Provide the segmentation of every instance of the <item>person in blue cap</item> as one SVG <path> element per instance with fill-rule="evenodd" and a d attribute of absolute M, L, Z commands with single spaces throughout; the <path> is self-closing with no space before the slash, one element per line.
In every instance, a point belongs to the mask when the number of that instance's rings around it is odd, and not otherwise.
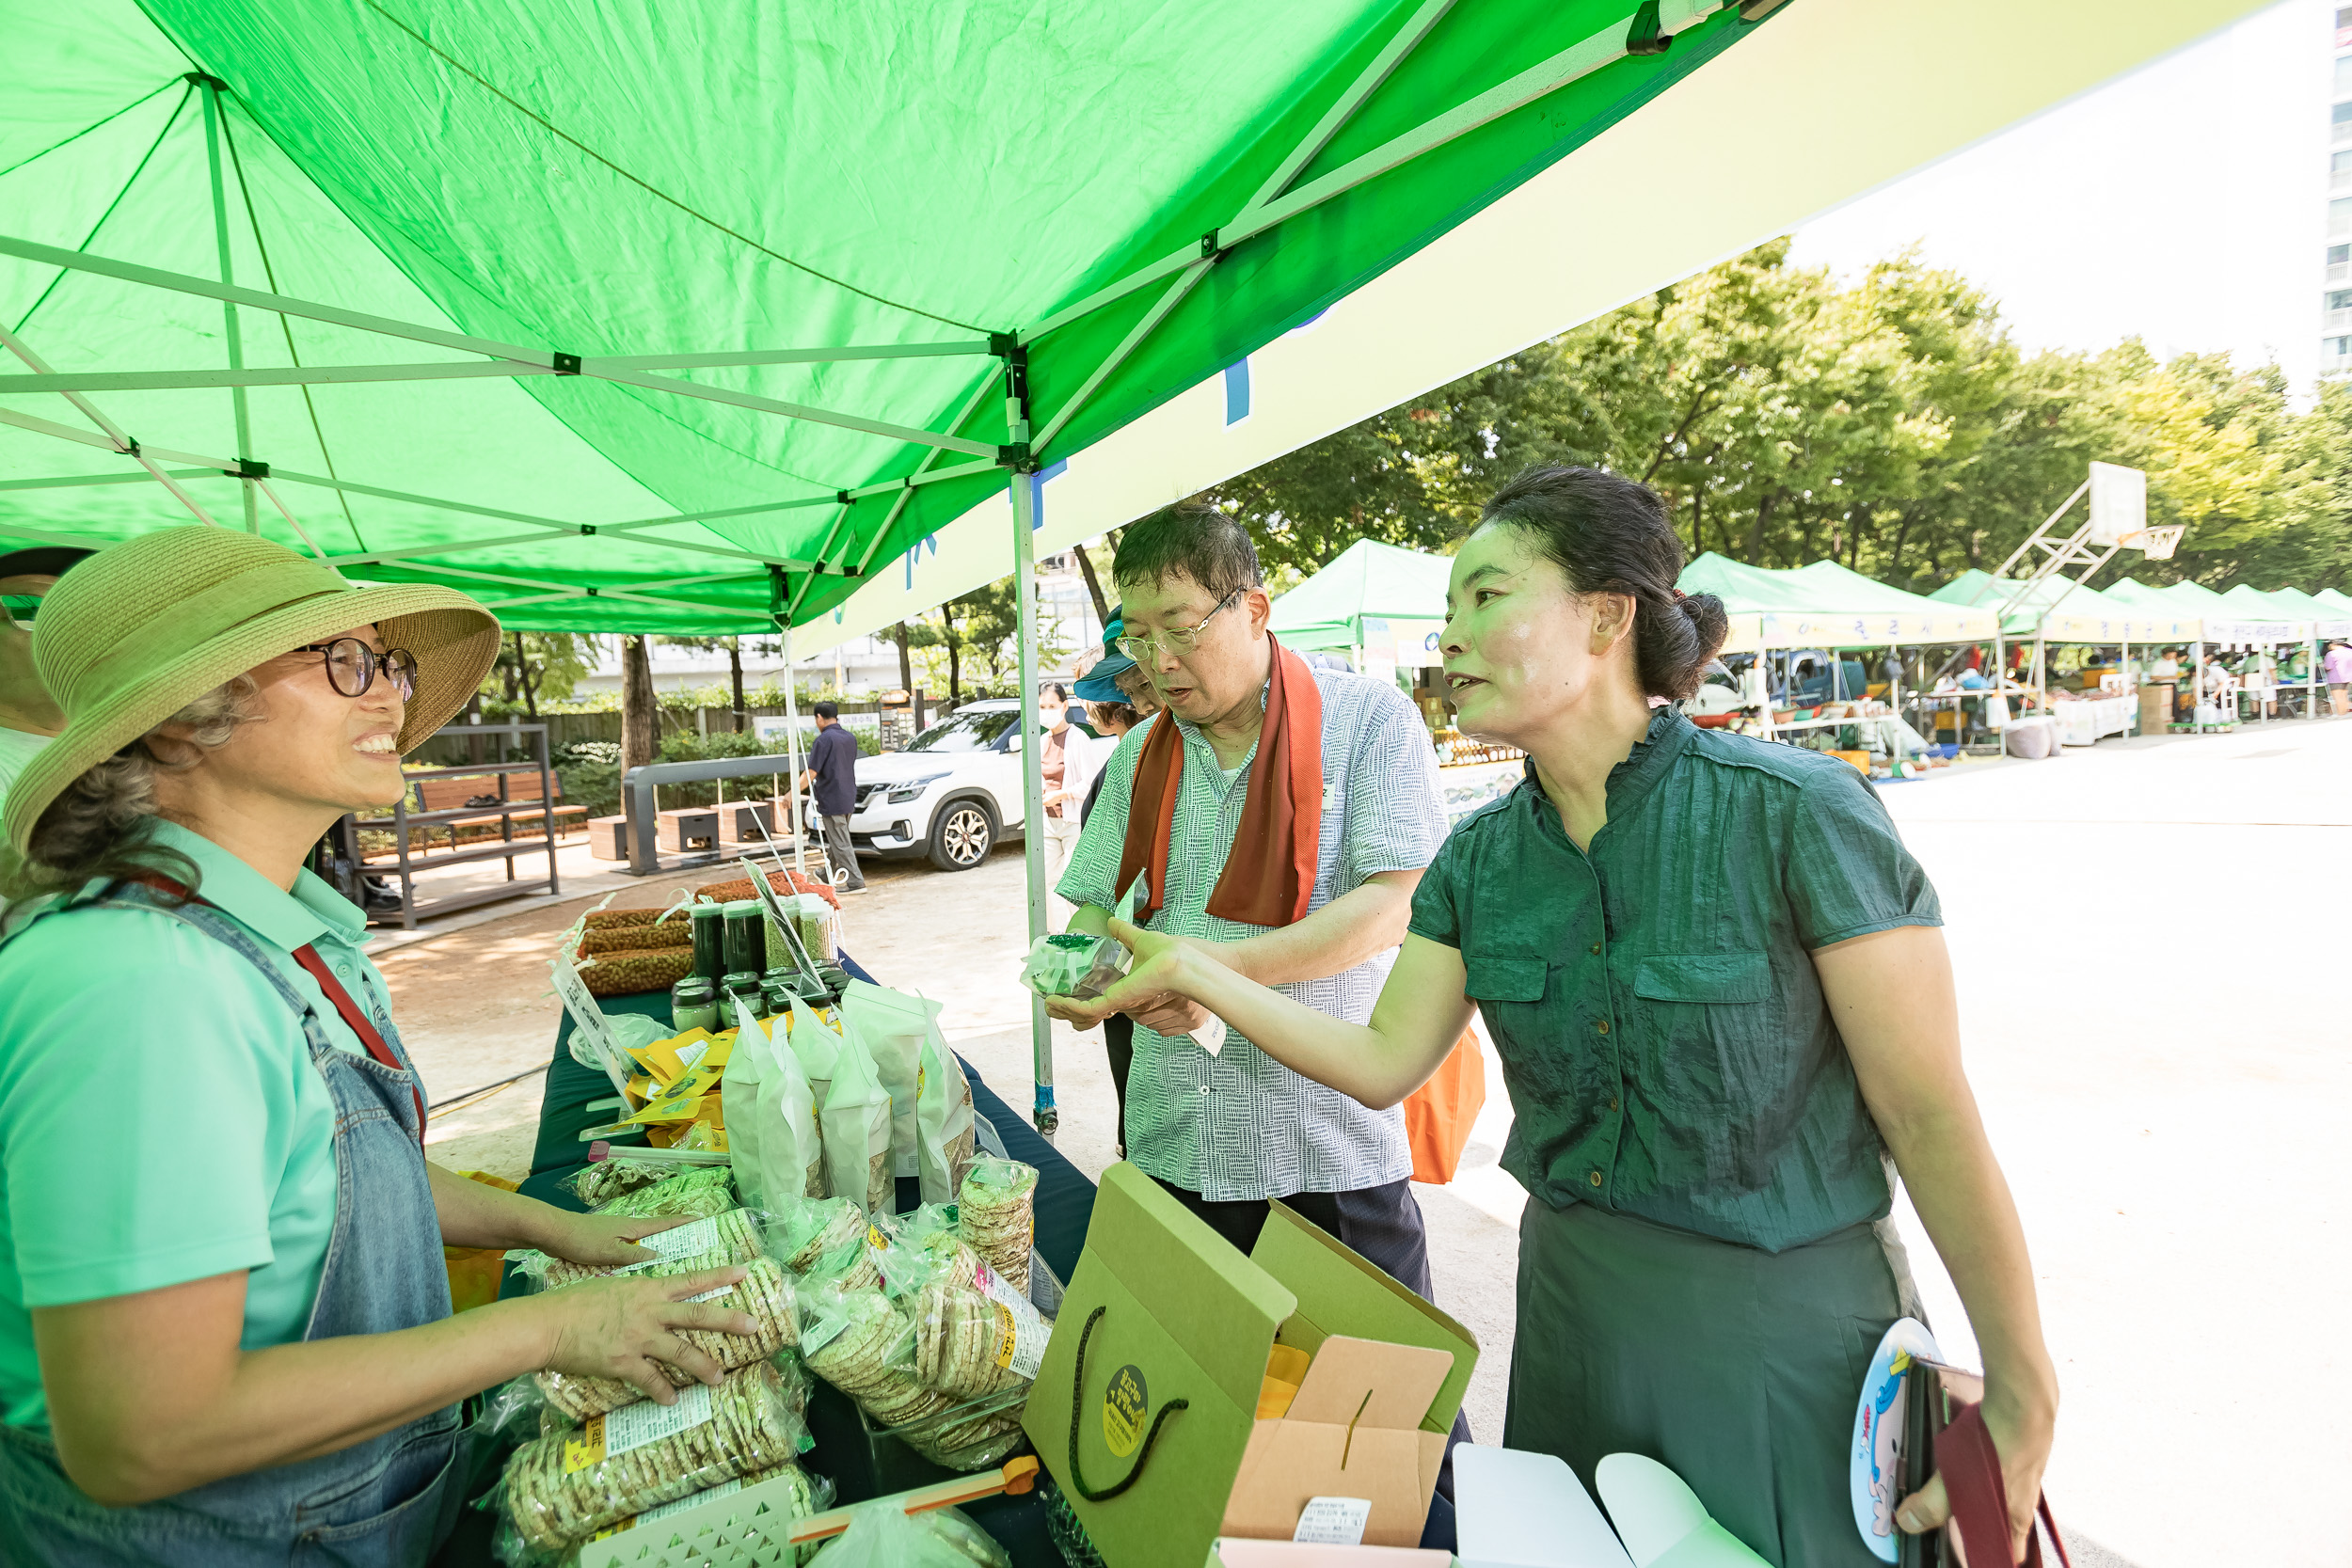
<path fill-rule="evenodd" d="M 1115 608 L 1105 626 L 1100 659 L 1070 689 L 1073 699 L 1086 705 L 1096 736 L 1113 745 L 1130 730 L 1147 721 L 1157 706 L 1150 686 L 1118 644 L 1124 631 L 1122 607 Z M 1119 1132 L 1115 1140 L 1120 1158 L 1125 1158 L 1124 1125 L 1127 1083 L 1134 1053 L 1134 1019 L 1124 1013 L 1112 1015 L 1104 1021 L 1104 1040 L 1118 1104 Z M 1078 813 L 1081 824 L 1099 798 L 1105 774 L 1098 770 Z"/>

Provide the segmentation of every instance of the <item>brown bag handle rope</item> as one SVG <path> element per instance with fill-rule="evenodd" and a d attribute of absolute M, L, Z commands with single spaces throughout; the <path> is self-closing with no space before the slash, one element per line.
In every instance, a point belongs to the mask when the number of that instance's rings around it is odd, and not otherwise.
<path fill-rule="evenodd" d="M 1086 1352 L 1093 1330 L 1106 1313 L 1106 1304 L 1094 1307 L 1082 1330 L 1073 1370 L 1073 1408 L 1069 1451 L 1070 1484 L 1082 1497 L 1090 1502 L 1105 1501 L 1122 1495 L 1137 1481 L 1168 1417 L 1190 1406 L 1188 1400 L 1179 1399 L 1167 1402 L 1153 1419 L 1132 1467 L 1124 1478 L 1104 1489 L 1093 1489 L 1083 1479 L 1079 1451 Z"/>
<path fill-rule="evenodd" d="M 1935 1467 L 1945 1478 L 1952 1522 L 1972 1562 L 2009 1562 L 2009 1502 L 1998 1453 L 1977 1404 L 1962 1404 L 1958 1415 L 1934 1438 Z M 2046 1528 L 2061 1565 L 2073 1566 L 2045 1497 L 2036 1498 L 2040 1523 Z M 2038 1532 L 2028 1529 L 2024 1568 L 2042 1568 L 2042 1560 Z"/>

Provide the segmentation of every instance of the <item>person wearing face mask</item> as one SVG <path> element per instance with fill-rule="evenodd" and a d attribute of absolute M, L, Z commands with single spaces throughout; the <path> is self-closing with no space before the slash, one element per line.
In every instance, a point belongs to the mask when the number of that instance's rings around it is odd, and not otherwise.
<path fill-rule="evenodd" d="M 2013 1562 L 2021 1553 L 2052 1444 L 2058 1393 L 2020 1222 L 1962 1067 L 1958 1013 L 1936 895 L 1865 777 L 1831 756 L 1694 725 L 1676 709 L 1726 634 L 1721 601 L 1675 590 L 1682 548 L 1662 503 L 1645 485 L 1592 469 L 1539 467 L 1499 490 L 1453 564 L 1443 664 L 1463 732 L 1530 753 L 1518 787 L 1457 825 L 1416 892 L 1410 932 L 1367 1025 L 1332 1017 L 1265 990 L 1207 944 L 1113 923 L 1138 960 L 1104 1007 L 1173 993 L 1204 1005 L 1289 1069 L 1370 1106 L 1394 1105 L 1442 1063 L 1475 1006 L 1496 1040 L 1516 1114 L 1502 1164 L 1526 1188 L 1505 1445 L 1561 1455 L 1590 1487 L 1603 1455 L 1634 1450 L 1672 1466 L 1730 1533 L 1782 1568 L 1867 1568 L 1879 1560 L 1855 1529 L 1846 1462 L 1858 1378 L 1883 1330 L 1918 1307 L 1890 1214 L 1890 1158 L 1954 1281 L 1985 1358 L 1984 1418 L 2005 1472 Z M 1942 1525 L 1949 1511 L 1941 1478 L 1895 1504 L 1894 1524 L 1909 1532 Z"/>
<path fill-rule="evenodd" d="M 1120 649 L 1148 677 L 1163 711 L 1120 740 L 1058 893 L 1079 908 L 1069 928 L 1101 934 L 1120 896 L 1140 876 L 1139 917 L 1152 927 L 1213 947 L 1232 965 L 1334 1017 L 1363 1023 L 1404 932 L 1414 887 L 1445 833 L 1433 747 L 1417 709 L 1392 683 L 1308 665 L 1268 633 L 1270 602 L 1248 531 L 1216 509 L 1186 503 L 1138 520 L 1123 531 L 1113 570 L 1122 601 Z M 1424 1298 L 1431 1292 L 1422 1215 L 1408 1184 L 1413 1165 L 1399 1110 L 1373 1108 L 1291 1071 L 1237 1031 L 1213 1055 L 1192 1033 L 1208 1025 L 1208 1013 L 1183 997 L 1129 993 L 1119 1009 L 1049 999 L 1047 1009 L 1088 1028 L 1114 1010 L 1136 1020 L 1124 1119 L 1126 1156 L 1245 1253 L 1254 1244 L 1273 1199 L 1281 1199 Z"/>
<path fill-rule="evenodd" d="M 32 630 L 41 600 L 65 572 L 93 552 L 71 547 L 46 546 L 0 553 L 0 801 L 4 801 L 9 784 L 64 725 L 64 714 L 40 679 L 32 658 Z"/>
<path fill-rule="evenodd" d="M 1037 719 L 1041 728 L 1041 768 L 1043 783 L 1046 879 L 1049 889 L 1058 882 L 1081 831 L 1081 804 L 1087 800 L 1099 767 L 1095 755 L 1095 738 L 1073 725 L 1068 688 L 1057 683 L 1047 686 L 1038 699 Z M 1071 910 L 1057 897 L 1052 922 L 1059 926 L 1069 918 Z"/>
<path fill-rule="evenodd" d="M 389 807 L 406 788 L 400 759 L 463 706 L 497 657 L 499 626 L 474 600 L 436 585 L 352 586 L 327 565 L 234 530 L 188 527 L 136 537 L 79 564 L 42 603 L 32 651 L 66 723 L 19 777 L 6 803 L 0 894 L 16 899 L 0 927 L 0 1560 L 27 1568 L 214 1568 L 296 1560 L 353 1568 L 408 1568 L 425 1562 L 457 1519 L 469 1470 L 463 1400 L 541 1368 L 623 1379 L 665 1404 L 679 1397 L 654 1358 L 716 1385 L 720 1367 L 678 1331 L 753 1332 L 747 1314 L 686 1299 L 739 1281 L 741 1269 L 600 1280 L 453 1314 L 443 1247 L 530 1247 L 587 1265 L 652 1261 L 636 1239 L 680 1222 L 578 1214 L 459 1178 L 424 1159 L 425 1091 L 401 1046 L 359 911 L 302 866 L 326 827 L 348 811 Z"/>

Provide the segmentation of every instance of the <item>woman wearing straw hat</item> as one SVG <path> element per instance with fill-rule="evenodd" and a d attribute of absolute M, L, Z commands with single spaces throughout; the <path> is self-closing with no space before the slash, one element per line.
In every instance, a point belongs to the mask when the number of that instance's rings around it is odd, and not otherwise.
<path fill-rule="evenodd" d="M 186 528 L 142 536 L 84 562 L 43 602 L 32 651 L 68 721 L 8 791 L 0 894 L 16 899 L 0 932 L 0 1538 L 9 1563 L 224 1565 L 289 1560 L 375 1565 L 421 1563 L 454 1521 L 466 1473 L 461 1399 L 538 1367 L 623 1377 L 665 1402 L 676 1397 L 649 1356 L 718 1381 L 717 1366 L 676 1337 L 681 1326 L 750 1332 L 748 1318 L 680 1299 L 736 1279 L 736 1269 L 669 1279 L 615 1279 L 452 1316 L 441 1247 L 534 1246 L 580 1262 L 614 1265 L 651 1256 L 631 1241 L 667 1224 L 580 1216 L 453 1177 L 422 1158 L 423 1092 L 400 1046 L 357 911 L 302 867 L 309 847 L 346 810 L 391 804 L 405 789 L 399 759 L 460 708 L 495 658 L 497 622 L 467 596 L 434 586 L 359 587 L 267 540 L 227 530 Z"/>
<path fill-rule="evenodd" d="M 1890 1536 L 1865 1543 L 1849 1487 L 1848 1441 L 1871 1349 L 1897 1317 L 1918 1311 L 1899 1243 L 1887 1230 L 1890 1157 L 1953 1278 L 1986 1360 L 1985 1420 L 2005 1473 L 2012 1563 L 2023 1548 L 2054 1434 L 2057 1390 L 2021 1226 L 1962 1067 L 1957 1003 L 1934 892 L 1861 774 L 1832 757 L 1694 726 L 1677 709 L 1726 631 L 1721 601 L 1676 590 L 1682 550 L 1664 506 L 1646 486 L 1589 468 L 1532 468 L 1498 491 L 1453 562 L 1443 664 L 1464 732 L 1527 751 L 1526 780 L 1456 826 L 1416 890 L 1409 932 L 1366 1027 L 1317 1013 L 1222 966 L 1215 947 L 1115 923 L 1139 960 L 1127 979 L 1089 1006 L 1112 1010 L 1129 995 L 1173 991 L 1205 1006 L 1289 1069 L 1376 1106 L 1394 1105 L 1446 1060 L 1475 1006 L 1497 1043 L 1517 1117 L 1501 1163 L 1527 1189 L 1504 1446 L 1559 1454 L 1591 1485 L 1605 1455 L 1636 1452 L 1677 1470 L 1722 1526 L 1778 1568 L 1869 1568 L 1899 1554 Z M 1895 1525 L 1914 1533 L 1945 1523 L 1947 1488 L 1938 1478 L 1895 1507 Z"/>

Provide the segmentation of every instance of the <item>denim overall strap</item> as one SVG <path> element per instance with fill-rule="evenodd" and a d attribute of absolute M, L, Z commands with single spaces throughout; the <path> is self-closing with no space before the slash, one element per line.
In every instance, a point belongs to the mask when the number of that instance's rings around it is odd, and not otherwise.
<path fill-rule="evenodd" d="M 462 1501 L 465 1433 L 458 1406 L 451 1406 L 331 1454 L 211 1482 L 151 1504 L 114 1510 L 96 1505 L 63 1474 L 50 1441 L 37 1433 L 0 1426 L 0 1536 L 22 1555 L 8 1560 L 52 1568 L 240 1568 L 266 1563 L 325 1568 L 408 1568 L 422 1563 L 453 1523 Z M 33 918 L 55 918 L 102 905 L 147 907 L 206 934 L 254 965 L 300 1018 L 311 1063 L 329 1091 L 335 1112 L 336 1213 L 306 1339 L 395 1331 L 447 1318 L 452 1308 L 437 1220 L 418 1137 L 416 1077 L 380 1003 L 371 998 L 373 1019 L 401 1065 L 397 1069 L 335 1046 L 317 1014 L 261 943 L 229 918 L 202 904 L 173 905 L 166 895 L 137 884 L 119 884 L 95 896 L 59 903 Z"/>

